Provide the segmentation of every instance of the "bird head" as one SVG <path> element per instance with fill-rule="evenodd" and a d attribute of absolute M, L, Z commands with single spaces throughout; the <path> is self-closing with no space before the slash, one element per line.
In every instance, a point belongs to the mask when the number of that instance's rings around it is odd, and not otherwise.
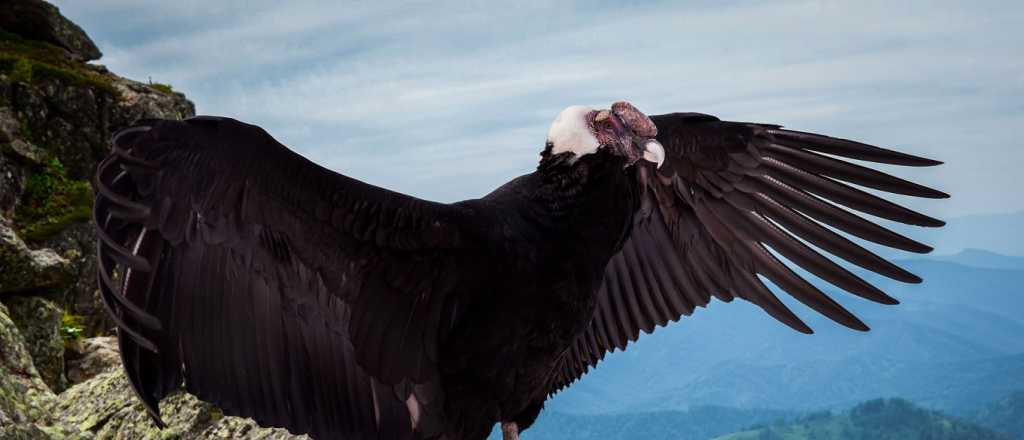
<path fill-rule="evenodd" d="M 626 160 L 626 166 L 631 166 L 642 160 L 661 166 L 665 156 L 664 148 L 655 138 L 658 129 L 649 118 L 628 102 L 621 101 L 613 104 L 610 109 L 595 109 L 584 106 L 572 106 L 565 109 L 555 118 L 548 132 L 546 156 L 557 156 L 571 152 L 570 162 L 603 149 Z"/>

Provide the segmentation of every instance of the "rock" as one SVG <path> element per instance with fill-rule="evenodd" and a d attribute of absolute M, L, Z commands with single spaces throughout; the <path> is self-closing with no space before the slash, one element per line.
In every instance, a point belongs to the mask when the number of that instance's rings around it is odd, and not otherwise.
<path fill-rule="evenodd" d="M 43 78 L 29 82 L 15 82 L 0 90 L 0 109 L 6 101 L 18 117 L 22 140 L 42 149 L 61 161 L 72 179 L 90 179 L 98 160 L 108 152 L 111 134 L 143 118 L 181 119 L 195 115 L 194 104 L 181 93 L 161 91 L 142 83 L 119 77 L 110 73 L 101 73 L 90 67 L 78 66 L 81 70 L 89 72 L 90 77 L 104 86 L 66 81 L 56 78 Z"/>
<path fill-rule="evenodd" d="M 2 148 L 0 148 L 0 218 L 5 217 L 10 218 L 13 214 L 13 210 L 17 203 L 25 187 L 27 178 L 27 170 L 22 161 L 10 155 L 4 153 Z"/>
<path fill-rule="evenodd" d="M 79 340 L 71 344 L 66 354 L 66 374 L 68 381 L 72 384 L 82 383 L 98 375 L 122 367 L 118 351 L 117 338 L 112 336 L 105 336 Z"/>
<path fill-rule="evenodd" d="M 147 118 L 176 119 L 184 119 L 195 115 L 194 104 L 185 98 L 183 94 L 176 92 L 167 92 L 161 91 L 142 83 L 123 78 L 116 77 L 113 83 L 120 96 L 119 102 L 113 110 L 110 123 L 112 127 L 123 128 L 140 119 Z"/>
<path fill-rule="evenodd" d="M 50 409 L 56 424 L 52 428 L 72 438 L 81 437 L 132 439 L 153 439 L 176 438 L 203 439 L 306 439 L 306 436 L 294 436 L 281 429 L 260 428 L 253 422 L 246 419 L 225 416 L 213 406 L 183 392 L 178 392 L 161 401 L 160 410 L 167 428 L 160 430 L 155 426 L 131 391 L 130 385 L 121 368 L 101 374 L 66 391 Z"/>
<path fill-rule="evenodd" d="M 59 288 L 65 285 L 70 281 L 72 273 L 72 266 L 68 261 L 50 249 L 30 250 L 4 219 L 0 218 L 0 294 L 15 292 L 25 292 L 34 290 Z"/>
<path fill-rule="evenodd" d="M 170 428 L 157 431 L 134 395 L 122 371 L 115 337 L 103 337 L 81 340 L 64 350 L 59 331 L 63 309 L 84 316 L 88 335 L 103 334 L 111 328 L 97 295 L 95 276 L 95 234 L 90 224 L 75 217 L 31 239 L 32 248 L 28 247 L 7 219 L 18 218 L 18 232 L 32 225 L 26 207 L 48 206 L 37 200 L 54 200 L 39 182 L 46 171 L 59 166 L 67 172 L 59 174 L 79 188 L 91 177 L 99 160 L 108 153 L 111 134 L 141 118 L 181 119 L 195 115 L 194 105 L 183 94 L 119 77 L 102 66 L 83 62 L 101 57 L 98 49 L 81 29 L 61 16 L 57 8 L 39 0 L 0 0 L 0 27 L 5 56 L 14 57 L 19 70 L 0 73 L 0 303 L 0 439 L 213 438 L 296 439 L 284 430 L 260 428 L 250 420 L 223 416 L 218 409 L 182 392 L 164 399 L 161 407 Z M 75 384 L 57 396 L 51 390 L 64 388 L 63 377 L 70 376 Z M 61 364 L 67 365 L 67 374 L 61 374 Z"/>
<path fill-rule="evenodd" d="M 310 437 L 303 435 L 298 437 L 284 429 L 272 428 L 265 428 L 261 427 L 252 420 L 234 417 L 224 417 L 204 430 L 199 434 L 199 438 L 206 439 L 236 439 L 259 440 L 278 440 L 307 439 Z"/>
<path fill-rule="evenodd" d="M 50 170 L 50 158 L 58 159 L 70 185 L 82 185 L 91 178 L 98 162 L 109 150 L 111 134 L 141 118 L 181 119 L 195 115 L 194 105 L 183 94 L 122 78 L 108 71 L 105 67 L 72 60 L 53 60 L 64 56 L 60 49 L 38 54 L 29 48 L 19 52 L 26 60 L 63 73 L 59 75 L 31 75 L 17 79 L 0 74 L 0 217 L 18 219 L 17 230 L 31 237 L 31 241 L 56 250 L 57 254 L 47 250 L 30 251 L 10 229 L 16 229 L 7 221 L 0 231 L 0 293 L 46 289 L 53 290 L 64 283 L 64 273 L 69 271 L 74 281 L 64 290 L 63 307 L 73 314 L 83 316 L 87 335 L 101 335 L 108 332 L 112 325 L 98 298 L 95 277 L 95 241 L 93 228 L 78 217 L 66 219 L 59 216 L 19 215 L 30 211 L 18 209 L 21 205 L 38 207 L 40 198 L 27 198 L 26 190 L 37 176 Z M 18 8 L 36 8 L 38 17 L 48 14 L 59 18 L 58 10 L 37 0 L 6 0 L 0 16 Z M 52 43 L 56 40 L 39 37 L 34 31 L 24 30 L 16 33 L 25 38 L 38 38 Z M 12 33 L 11 20 L 0 17 L 0 27 Z M 69 214 L 78 212 L 79 204 L 69 209 L 54 212 Z M 10 41 L 17 51 L 18 41 Z"/>
<path fill-rule="evenodd" d="M 50 79 L 34 83 L 17 83 L 12 86 L 10 100 L 25 119 L 27 128 L 33 135 L 31 141 L 35 145 L 42 146 L 64 164 L 69 176 L 74 179 L 89 179 L 98 161 L 108 151 L 110 136 L 118 130 L 129 126 L 137 120 L 145 118 L 181 119 L 195 115 L 194 104 L 179 93 L 166 93 L 138 82 L 107 74 L 103 78 L 118 95 L 112 95 L 105 90 L 81 85 L 65 84 Z"/>
<path fill-rule="evenodd" d="M 0 232 L 0 292 L 25 292 L 37 289 L 52 291 L 64 286 L 62 306 L 72 314 L 83 316 L 87 336 L 106 334 L 112 326 L 98 298 L 95 280 L 95 240 L 93 231 L 82 215 L 81 197 L 66 197 L 71 208 L 51 211 L 38 210 L 46 195 L 25 193 L 30 188 L 39 188 L 40 176 L 56 169 L 51 159 L 57 160 L 68 185 L 60 187 L 77 191 L 62 194 L 81 194 L 80 189 L 90 180 L 98 162 L 108 152 L 111 135 L 141 118 L 181 119 L 195 115 L 194 105 L 183 94 L 119 77 L 103 66 L 85 63 L 81 60 L 99 57 L 99 52 L 89 55 L 75 49 L 92 45 L 88 38 L 79 28 L 62 17 L 57 9 L 39 0 L 0 0 L 0 29 L 17 35 L 0 35 L 6 56 L 18 57 L 18 62 L 30 67 L 27 75 L 0 74 L 0 217 L 17 220 L 16 227 L 5 221 Z M 30 251 L 11 229 L 22 232 L 20 238 L 56 250 L 56 254 L 48 250 Z M 67 270 L 74 281 L 68 285 L 62 280 Z M 72 57 L 62 47 L 80 55 Z M 37 71 L 49 72 L 44 75 L 35 75 Z"/>
<path fill-rule="evenodd" d="M 99 159 L 107 152 L 110 130 L 116 128 L 108 126 L 111 114 L 118 107 L 117 98 L 108 91 L 87 85 L 71 83 L 55 79 L 42 79 L 31 83 L 19 82 L 12 84 L 8 98 L 16 112 L 24 121 L 25 131 L 32 134 L 27 141 L 43 148 L 63 164 L 70 178 L 77 180 L 89 179 Z"/>
<path fill-rule="evenodd" d="M 0 107 L 0 143 L 7 143 L 19 138 L 21 135 L 21 126 L 19 122 L 11 109 Z"/>
<path fill-rule="evenodd" d="M 63 295 L 65 308 L 71 314 L 83 317 L 84 335 L 104 335 L 109 334 L 114 325 L 105 312 L 99 296 L 96 274 L 96 258 L 95 254 L 96 244 L 95 231 L 91 223 L 77 223 L 66 228 L 55 236 L 42 243 L 44 247 L 52 249 L 70 261 L 73 280 Z"/>
<path fill-rule="evenodd" d="M 67 387 L 67 381 L 64 374 L 65 362 L 65 351 L 63 338 L 60 332 L 62 321 L 63 311 L 51 301 L 37 296 L 24 297 L 20 296 L 8 296 L 2 300 L 8 309 L 10 317 L 18 328 L 26 343 L 34 365 L 42 380 L 49 386 L 51 390 L 58 393 Z"/>
<path fill-rule="evenodd" d="M 51 440 L 57 438 L 63 438 L 63 436 L 57 437 L 52 436 L 36 425 L 28 424 L 20 424 L 9 426 L 0 426 L 0 439 L 11 440 Z"/>
<path fill-rule="evenodd" d="M 24 189 L 26 176 L 24 164 L 18 152 L 19 148 L 9 146 L 14 142 L 24 142 L 21 138 L 21 125 L 11 108 L 0 107 L 0 216 L 10 217 L 19 195 Z M 9 155 L 5 153 L 13 153 Z"/>
<path fill-rule="evenodd" d="M 45 423 L 49 421 L 47 410 L 54 403 L 55 395 L 42 380 L 33 364 L 31 355 L 18 328 L 11 319 L 7 308 L 0 303 L 0 427 L 22 426 L 34 423 Z M 33 431 L 29 429 L 23 432 Z"/>
<path fill-rule="evenodd" d="M 81 28 L 61 15 L 58 8 L 41 0 L 4 0 L 4 6 L 0 11 L 0 29 L 19 35 L 24 38 L 47 42 L 62 47 L 68 51 L 73 58 L 85 61 L 98 59 L 103 55 L 95 44 Z"/>
<path fill-rule="evenodd" d="M 28 142 L 19 139 L 15 139 L 6 144 L 6 149 L 18 157 L 32 164 L 42 164 L 47 155 L 46 151 Z"/>

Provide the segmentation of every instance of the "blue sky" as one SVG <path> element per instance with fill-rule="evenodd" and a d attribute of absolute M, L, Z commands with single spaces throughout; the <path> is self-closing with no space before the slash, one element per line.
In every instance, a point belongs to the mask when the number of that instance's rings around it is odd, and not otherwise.
<path fill-rule="evenodd" d="M 195 101 L 199 113 L 225 115 L 263 126 L 282 142 L 319 163 L 350 176 L 421 197 L 444 201 L 480 196 L 514 176 L 533 170 L 549 123 L 559 110 L 574 103 L 601 106 L 626 98 L 648 114 L 698 110 L 727 119 L 779 123 L 792 128 L 851 138 L 947 161 L 939 169 L 901 170 L 901 174 L 954 194 L 946 203 L 904 201 L 943 217 L 1023 210 L 1021 171 L 1024 158 L 1024 2 L 844 2 L 822 1 L 747 2 L 740 1 L 535 3 L 491 2 L 437 3 L 217 1 L 55 0 L 56 5 L 90 34 L 106 55 L 99 61 L 125 77 L 169 83 Z"/>

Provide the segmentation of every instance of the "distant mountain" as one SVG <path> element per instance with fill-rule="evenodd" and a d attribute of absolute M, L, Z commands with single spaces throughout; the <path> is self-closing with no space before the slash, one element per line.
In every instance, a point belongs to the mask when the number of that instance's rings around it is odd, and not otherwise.
<path fill-rule="evenodd" d="M 860 404 L 843 413 L 833 414 L 826 412 L 815 413 L 789 423 L 778 423 L 720 437 L 714 440 L 943 440 L 1012 440 L 1010 436 L 992 431 L 969 422 L 950 417 L 939 412 L 921 408 L 904 399 L 877 399 Z"/>
<path fill-rule="evenodd" d="M 934 260 L 952 262 L 973 267 L 996 269 L 1024 270 L 1024 257 L 1016 256 L 1008 256 L 980 249 L 966 249 L 954 255 L 936 256 L 927 258 Z"/>
<path fill-rule="evenodd" d="M 772 320 L 756 307 L 739 300 L 727 305 L 717 301 L 677 323 L 644 336 L 626 352 L 611 354 L 601 365 L 568 390 L 556 396 L 547 406 L 553 411 L 576 414 L 634 412 L 642 410 L 684 410 L 696 405 L 716 405 L 740 408 L 779 408 L 805 411 L 825 408 L 840 409 L 880 395 L 909 398 L 929 407 L 962 414 L 1024 387 L 1024 282 L 1024 270 L 1013 268 L 1018 258 L 968 252 L 944 260 L 918 259 L 900 262 L 926 280 L 922 285 L 907 285 L 872 276 L 865 277 L 902 301 L 901 305 L 889 307 L 864 301 L 833 289 L 825 290 L 870 325 L 874 330 L 863 334 L 837 326 L 790 299 L 783 299 L 817 331 L 816 335 L 801 335 Z"/>
<path fill-rule="evenodd" d="M 634 407 L 649 408 L 678 407 L 690 402 L 708 402 L 719 404 L 734 402 L 743 406 L 758 405 L 806 411 L 818 408 L 843 408 L 879 395 L 902 396 L 931 408 L 961 414 L 1004 396 L 1011 390 L 1024 388 L 1024 354 L 1011 357 L 977 361 L 931 363 L 927 361 L 910 362 L 887 359 L 868 359 L 850 358 L 837 361 L 761 366 L 737 363 L 719 366 L 719 372 L 671 389 L 670 395 L 652 396 Z"/>
<path fill-rule="evenodd" d="M 1004 398 L 978 409 L 967 417 L 970 421 L 993 430 L 1011 435 L 1018 439 L 1024 439 L 1024 391 L 1017 391 Z"/>
<path fill-rule="evenodd" d="M 944 254 L 957 252 L 964 249 L 982 249 L 1006 255 L 1024 256 L 1024 238 L 1020 235 L 1024 225 L 1024 211 L 1012 213 L 989 215 L 968 216 L 950 219 L 944 228 L 929 231 L 935 238 L 937 253 Z"/>
<path fill-rule="evenodd" d="M 522 434 L 522 440 L 560 440 L 564 439 L 593 440 L 702 440 L 743 429 L 755 423 L 768 423 L 796 419 L 797 413 L 773 410 L 748 410 L 709 406 L 696 408 L 686 411 L 671 411 L 598 415 L 576 415 L 560 413 L 544 413 L 537 423 Z M 496 440 L 502 438 L 496 430 L 489 439 Z"/>
<path fill-rule="evenodd" d="M 1024 211 L 1012 213 L 967 216 L 947 219 L 947 226 L 940 228 L 922 228 L 906 226 L 890 222 L 885 224 L 900 233 L 934 246 L 936 255 L 952 255 L 968 249 L 980 249 L 1005 255 L 1024 256 L 1024 238 L 1020 235 L 1024 227 Z M 894 251 L 882 251 L 883 255 L 890 256 L 895 255 Z"/>

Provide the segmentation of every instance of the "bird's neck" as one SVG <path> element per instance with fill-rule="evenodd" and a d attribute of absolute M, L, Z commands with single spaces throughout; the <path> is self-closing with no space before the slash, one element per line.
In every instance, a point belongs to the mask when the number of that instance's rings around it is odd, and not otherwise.
<path fill-rule="evenodd" d="M 615 252 L 627 232 L 637 208 L 639 199 L 636 182 L 631 169 L 624 169 L 624 161 L 613 157 L 601 157 L 602 152 L 578 158 L 579 163 L 542 163 L 536 173 L 539 180 L 536 190 L 529 195 L 539 223 L 550 232 L 561 234 L 579 241 L 582 247 L 595 247 L 594 251 Z"/>

